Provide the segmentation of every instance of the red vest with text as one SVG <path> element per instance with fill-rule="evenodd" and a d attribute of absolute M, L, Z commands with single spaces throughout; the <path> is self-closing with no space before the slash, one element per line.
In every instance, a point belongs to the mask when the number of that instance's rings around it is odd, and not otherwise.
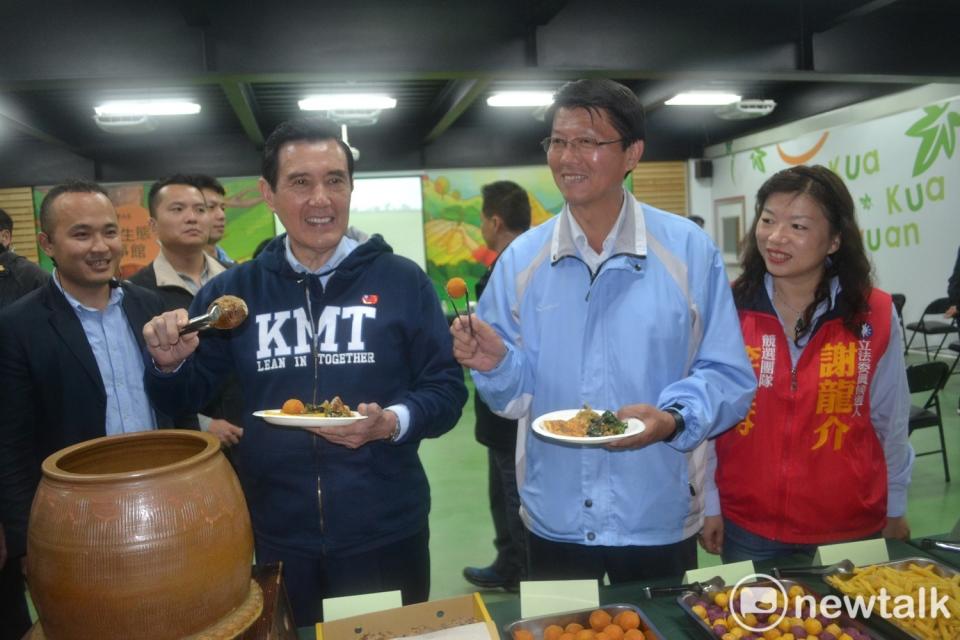
<path fill-rule="evenodd" d="M 870 310 L 861 325 L 860 337 L 852 334 L 833 310 L 819 320 L 793 371 L 786 335 L 764 291 L 753 307 L 738 310 L 747 351 L 758 378 L 758 389 L 753 405 L 745 420 L 716 439 L 717 459 L 716 479 L 724 516 L 748 531 L 776 541 L 800 544 L 815 544 L 850 540 L 879 532 L 886 524 L 887 472 L 884 453 L 870 418 L 870 382 L 891 335 L 891 296 L 874 288 L 868 299 Z"/>

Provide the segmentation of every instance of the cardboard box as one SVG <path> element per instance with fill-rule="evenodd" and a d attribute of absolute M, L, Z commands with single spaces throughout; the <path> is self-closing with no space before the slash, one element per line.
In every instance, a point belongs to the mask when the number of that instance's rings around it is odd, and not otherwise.
<path fill-rule="evenodd" d="M 316 640 L 364 640 L 376 638 L 420 635 L 450 627 L 451 622 L 462 621 L 461 624 L 480 622 L 484 623 L 491 640 L 497 640 L 499 636 L 495 624 L 487 611 L 479 593 L 446 599 L 433 601 L 317 624 L 316 629 Z"/>

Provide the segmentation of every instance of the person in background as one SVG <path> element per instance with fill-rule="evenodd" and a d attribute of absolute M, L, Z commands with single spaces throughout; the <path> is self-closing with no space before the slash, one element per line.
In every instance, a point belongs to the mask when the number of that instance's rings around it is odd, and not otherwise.
<path fill-rule="evenodd" d="M 528 542 L 529 579 L 603 578 L 605 573 L 613 583 L 667 576 L 677 577 L 696 565 L 696 536 L 702 524 L 702 497 L 696 490 L 704 475 L 702 442 L 744 418 L 756 384 L 738 332 L 737 317 L 721 257 L 708 236 L 683 217 L 642 204 L 623 188 L 623 180 L 636 166 L 644 150 L 643 105 L 628 87 L 604 78 L 566 83 L 557 93 L 548 114 L 553 130 L 542 143 L 555 181 L 566 202 L 559 214 L 514 240 L 500 256 L 471 324 L 457 318 L 451 325 L 456 359 L 471 369 L 478 392 L 497 414 L 522 420 L 523 438 L 518 441 L 517 475 Z M 571 446 L 537 436 L 529 427 L 532 419 L 554 410 L 579 408 L 584 404 L 644 422 L 645 430 L 603 447 Z"/>
<path fill-rule="evenodd" d="M 49 274 L 27 258 L 19 255 L 12 249 L 13 220 L 5 210 L 0 209 L 0 309 L 4 308 L 27 293 L 44 285 L 49 278 Z M 18 640 L 24 635 L 31 625 L 29 613 L 24 596 L 24 585 L 23 576 L 19 562 L 6 562 L 7 550 L 2 520 L 0 520 L 0 619 L 5 621 L 6 631 L 0 631 L 0 640 L 10 638 Z"/>
<path fill-rule="evenodd" d="M 702 229 L 705 225 L 705 220 L 701 216 L 697 215 L 689 215 L 688 219 L 698 225 Z"/>
<path fill-rule="evenodd" d="M 799 166 L 777 172 L 762 185 L 756 197 L 756 214 L 742 257 L 742 273 L 732 285 L 747 349 L 759 382 L 755 402 L 745 421 L 716 439 L 715 473 L 708 477 L 707 515 L 701 540 L 705 550 L 722 553 L 724 561 L 757 560 L 798 553 L 812 557 L 818 545 L 878 536 L 907 540 L 910 530 L 904 513 L 914 454 L 907 438 L 910 402 L 899 322 L 890 295 L 874 287 L 851 196 L 841 179 L 824 166 Z"/>
<path fill-rule="evenodd" d="M 15 252 L 12 246 L 13 220 L 5 210 L 0 209 L 0 310 L 29 292 L 44 285 L 50 277 L 48 273 L 33 262 Z"/>
<path fill-rule="evenodd" d="M 225 266 L 232 266 L 234 262 L 219 244 L 225 234 L 226 224 L 226 192 L 224 186 L 216 179 L 203 173 L 191 176 L 195 185 L 200 189 L 205 201 L 209 226 L 209 236 L 204 249 L 206 253 L 217 260 Z"/>
<path fill-rule="evenodd" d="M 225 271 L 226 267 L 206 252 L 210 216 L 204 196 L 194 178 L 183 174 L 175 174 L 153 183 L 148 193 L 148 201 L 151 229 L 160 247 L 160 252 L 152 262 L 131 277 L 129 281 L 157 292 L 164 301 L 165 310 L 184 309 L 189 307 L 199 289 L 213 278 Z M 221 391 L 211 403 L 201 409 L 199 418 L 202 428 L 217 436 L 225 447 L 229 447 L 237 443 L 242 436 L 242 428 L 237 426 L 242 420 L 242 401 L 234 380 L 225 380 Z"/>
<path fill-rule="evenodd" d="M 464 578 L 473 585 L 483 588 L 502 588 L 515 592 L 526 572 L 525 529 L 519 513 L 520 503 L 516 482 L 515 457 L 517 438 L 517 421 L 503 418 L 493 413 L 480 396 L 475 394 L 475 432 L 477 441 L 488 447 L 488 489 L 491 513 L 495 531 L 494 545 L 497 552 L 494 562 L 486 567 L 467 567 L 463 569 Z M 498 255 L 518 236 L 530 228 L 531 221 L 531 209 L 528 195 L 522 187 L 511 181 L 499 181 L 482 186 L 482 234 L 487 247 Z M 476 284 L 476 300 L 480 299 L 495 265 L 496 260 Z"/>
<path fill-rule="evenodd" d="M 115 278 L 123 251 L 117 214 L 104 189 L 93 182 L 75 181 L 53 187 L 41 202 L 39 244 L 53 261 L 56 268 L 48 282 L 0 311 L 0 518 L 6 533 L 6 566 L 14 566 L 19 577 L 18 598 L 23 599 L 21 564 L 26 551 L 26 528 L 32 500 L 40 477 L 40 464 L 48 455 L 65 447 L 91 438 L 174 426 L 171 419 L 153 408 L 141 383 L 144 367 L 141 351 L 144 346 L 139 326 L 164 309 L 161 299 L 153 292 Z M 13 633 L 15 618 L 3 617 L 0 634 Z"/>
<path fill-rule="evenodd" d="M 225 375 L 236 372 L 244 399 L 243 437 L 233 451 L 251 515 L 258 563 L 283 562 L 284 580 L 298 627 L 322 620 L 322 598 L 400 589 L 405 604 L 427 600 L 430 581 L 429 530 L 430 491 L 417 449 L 424 438 L 438 437 L 455 426 L 467 397 L 462 371 L 451 354 L 452 344 L 433 284 L 414 262 L 395 255 L 379 234 L 362 243 L 346 236 L 353 183 L 353 158 L 335 123 L 320 118 L 282 122 L 265 142 L 260 187 L 267 204 L 278 214 L 287 232 L 269 243 L 258 257 L 228 270 L 200 290 L 191 307 L 193 314 L 202 313 L 214 298 L 227 293 L 244 298 L 250 312 L 246 322 L 233 330 L 178 335 L 189 316 L 182 309 L 154 317 L 142 330 L 154 363 L 147 367 L 145 382 L 152 399 L 170 411 L 203 406 Z M 312 404 L 338 396 L 364 418 L 343 427 L 278 428 L 253 415 L 253 411 L 281 408 L 289 398 Z"/>

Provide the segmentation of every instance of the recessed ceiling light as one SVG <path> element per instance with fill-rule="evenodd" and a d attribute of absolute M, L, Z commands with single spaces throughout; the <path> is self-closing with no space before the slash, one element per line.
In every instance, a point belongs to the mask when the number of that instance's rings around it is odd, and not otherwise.
<path fill-rule="evenodd" d="M 732 93 L 705 91 L 681 92 L 665 102 L 666 105 L 677 106 L 716 106 L 730 104 L 740 100 L 742 96 Z"/>
<path fill-rule="evenodd" d="M 494 107 L 534 107 L 549 106 L 553 101 L 553 92 L 545 91 L 503 91 L 494 94 L 487 98 L 487 105 Z"/>
<path fill-rule="evenodd" d="M 327 94 L 309 96 L 299 101 L 298 105 L 301 110 L 316 110 L 325 111 L 348 110 L 357 109 L 355 110 L 390 109 L 395 108 L 397 103 L 396 99 L 386 95 L 376 94 Z"/>
<path fill-rule="evenodd" d="M 156 116 L 179 115 L 191 115 L 199 113 L 201 109 L 200 104 L 184 100 L 120 100 L 116 101 L 109 101 L 95 107 L 95 113 L 99 116 Z"/>

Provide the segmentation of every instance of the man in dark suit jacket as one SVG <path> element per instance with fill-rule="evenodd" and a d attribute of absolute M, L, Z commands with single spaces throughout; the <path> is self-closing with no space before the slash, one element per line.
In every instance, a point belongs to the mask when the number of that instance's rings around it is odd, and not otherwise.
<path fill-rule="evenodd" d="M 120 284 L 114 278 L 123 251 L 116 211 L 103 189 L 94 183 L 76 182 L 57 186 L 49 192 L 41 206 L 40 246 L 54 261 L 57 270 L 47 284 L 0 311 L 0 493 L 0 519 L 5 529 L 9 563 L 20 564 L 26 551 L 27 522 L 43 459 L 60 448 L 100 436 L 172 426 L 172 420 L 154 411 L 143 389 L 143 341 L 140 327 L 164 308 L 157 294 L 128 283 Z M 22 577 L 19 596 L 23 594 Z"/>

